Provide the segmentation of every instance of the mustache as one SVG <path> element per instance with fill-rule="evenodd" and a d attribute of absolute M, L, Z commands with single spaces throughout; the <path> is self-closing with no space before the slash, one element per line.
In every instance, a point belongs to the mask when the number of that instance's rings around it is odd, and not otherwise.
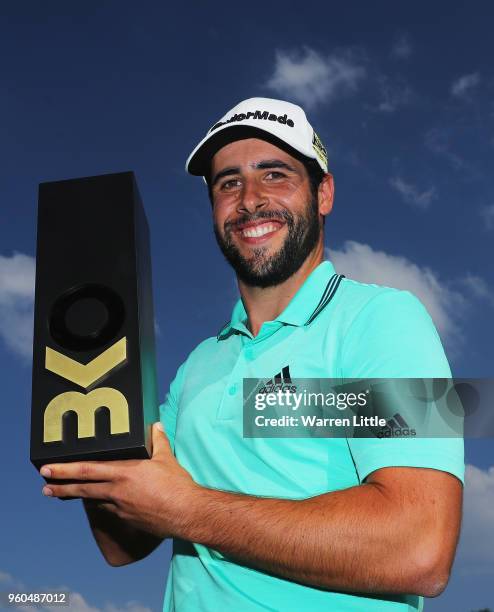
<path fill-rule="evenodd" d="M 284 210 L 282 211 L 262 211 L 252 214 L 244 214 L 234 220 L 225 222 L 224 227 L 225 233 L 233 231 L 243 224 L 260 220 L 277 220 L 284 221 L 290 225 L 293 221 L 293 216 L 288 211 Z"/>

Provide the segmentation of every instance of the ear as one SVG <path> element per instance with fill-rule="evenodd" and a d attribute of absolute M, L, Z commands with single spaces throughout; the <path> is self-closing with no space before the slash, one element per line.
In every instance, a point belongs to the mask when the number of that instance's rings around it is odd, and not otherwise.
<path fill-rule="evenodd" d="M 330 173 L 326 173 L 323 178 L 319 186 L 318 191 L 318 199 L 319 213 L 324 216 L 328 215 L 331 211 L 333 206 L 334 196 L 334 181 L 333 177 Z"/>

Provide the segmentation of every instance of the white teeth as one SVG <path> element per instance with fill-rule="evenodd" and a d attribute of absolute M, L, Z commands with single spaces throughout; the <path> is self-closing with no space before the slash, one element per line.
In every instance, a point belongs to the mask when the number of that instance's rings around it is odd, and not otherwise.
<path fill-rule="evenodd" d="M 241 231 L 244 237 L 259 237 L 267 233 L 275 231 L 278 229 L 278 226 L 272 223 L 266 223 L 253 227 L 247 228 Z"/>

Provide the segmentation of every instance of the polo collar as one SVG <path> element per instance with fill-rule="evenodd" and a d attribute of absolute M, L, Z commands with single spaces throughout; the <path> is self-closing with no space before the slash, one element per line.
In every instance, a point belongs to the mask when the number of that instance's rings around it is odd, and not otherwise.
<path fill-rule="evenodd" d="M 285 309 L 275 320 L 284 324 L 299 326 L 310 325 L 329 303 L 335 294 L 344 275 L 336 274 L 333 264 L 327 260 L 320 263 L 307 278 Z M 244 334 L 251 335 L 246 326 L 247 320 L 247 314 L 241 299 L 239 299 L 233 308 L 231 320 L 222 327 L 217 336 L 217 340 L 223 340 L 236 330 Z"/>

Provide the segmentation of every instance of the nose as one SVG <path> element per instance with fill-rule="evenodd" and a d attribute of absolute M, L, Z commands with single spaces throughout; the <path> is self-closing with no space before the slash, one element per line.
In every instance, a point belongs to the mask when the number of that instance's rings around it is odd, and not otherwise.
<path fill-rule="evenodd" d="M 252 214 L 258 210 L 263 208 L 268 205 L 269 201 L 267 197 L 263 192 L 262 187 L 256 180 L 250 179 L 245 179 L 237 210 L 242 213 L 248 213 Z"/>

